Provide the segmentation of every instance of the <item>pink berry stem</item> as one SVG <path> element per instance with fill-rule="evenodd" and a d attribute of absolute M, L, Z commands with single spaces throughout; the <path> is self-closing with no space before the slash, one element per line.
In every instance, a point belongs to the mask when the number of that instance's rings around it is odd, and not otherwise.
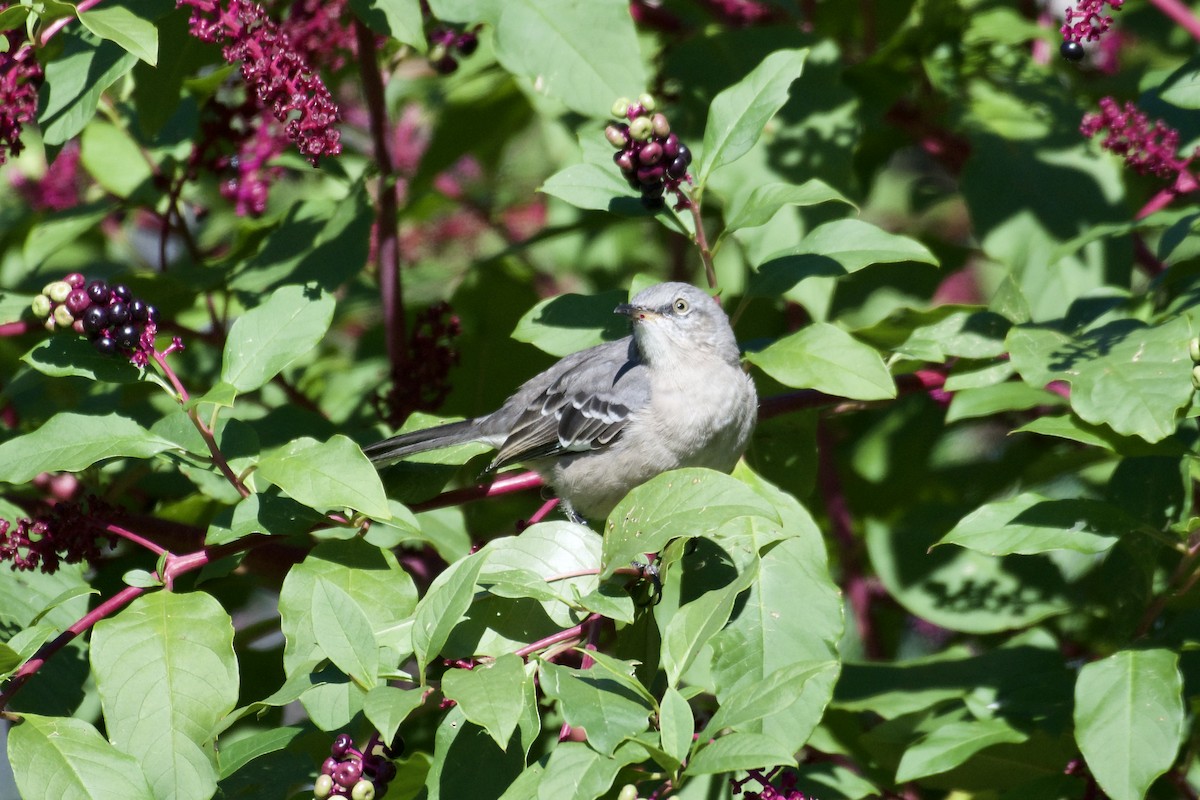
<path fill-rule="evenodd" d="M 18 321 L 0 325 L 0 337 L 17 336 L 24 334 L 32 330 L 32 328 L 28 322 L 24 321 Z"/>
<path fill-rule="evenodd" d="M 110 524 L 104 527 L 106 531 L 151 551 L 156 555 L 161 556 L 165 555 L 169 552 L 159 545 L 145 538 L 140 535 L 114 524 Z"/>
<path fill-rule="evenodd" d="M 1163 14 L 1171 19 L 1183 28 L 1196 39 L 1200 41 L 1200 19 L 1186 6 L 1179 0 L 1150 0 L 1151 4 L 1158 8 Z"/>
<path fill-rule="evenodd" d="M 494 496 L 533 489 L 543 486 L 542 478 L 535 472 L 520 473 L 503 475 L 489 482 L 470 487 L 445 492 L 427 501 L 410 505 L 410 509 L 415 513 L 457 505 Z"/>
<path fill-rule="evenodd" d="M 716 289 L 718 284 L 712 253 L 705 232 L 700 205 L 698 201 L 688 198 L 685 205 L 692 215 L 695 231 L 695 237 L 694 241 L 699 250 L 705 269 L 706 278 L 710 289 Z"/>

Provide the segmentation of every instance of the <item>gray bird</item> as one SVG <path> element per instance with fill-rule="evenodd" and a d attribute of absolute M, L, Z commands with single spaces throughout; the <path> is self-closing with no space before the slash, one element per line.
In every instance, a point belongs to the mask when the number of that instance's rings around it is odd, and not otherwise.
<path fill-rule="evenodd" d="M 572 519 L 604 519 L 629 490 L 672 468 L 703 467 L 729 472 L 745 450 L 757 417 L 757 396 L 752 380 L 741 367 L 738 347 L 726 314 L 708 294 L 688 284 L 673 282 L 651 286 L 614 311 L 632 318 L 633 335 L 571 354 L 521 386 L 498 410 L 485 416 L 394 436 L 364 449 L 373 462 L 390 462 L 413 454 L 467 442 L 482 442 L 498 449 L 489 471 L 520 461 L 539 473 L 558 495 Z"/>

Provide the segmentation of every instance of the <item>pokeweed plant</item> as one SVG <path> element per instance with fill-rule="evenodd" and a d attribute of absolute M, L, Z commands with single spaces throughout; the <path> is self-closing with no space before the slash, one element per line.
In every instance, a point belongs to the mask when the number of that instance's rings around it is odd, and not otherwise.
<path fill-rule="evenodd" d="M 49 0 L 0 5 L 0 708 L 11 779 L 0 791 L 24 798 L 819 798 L 1195 798 L 1200 781 L 1192 707 L 1200 687 L 1195 394 L 1200 377 L 1196 154 L 1200 20 L 1175 0 L 1018 4 L 996 0 L 901 0 L 887 3 L 745 0 L 178 0 Z M 731 314 L 763 400 L 753 446 L 731 476 L 693 468 L 659 475 L 589 527 L 561 519 L 531 472 L 480 477 L 488 460 L 473 445 L 422 455 L 377 474 L 360 447 L 398 428 L 487 411 L 554 358 L 624 333 L 611 313 L 627 292 L 666 278 L 708 284 Z"/>

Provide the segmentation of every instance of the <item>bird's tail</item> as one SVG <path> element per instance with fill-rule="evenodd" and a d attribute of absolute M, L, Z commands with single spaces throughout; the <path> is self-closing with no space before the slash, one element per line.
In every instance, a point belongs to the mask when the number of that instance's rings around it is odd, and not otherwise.
<path fill-rule="evenodd" d="M 374 464 L 388 463 L 407 456 L 481 439 L 477 420 L 470 419 L 400 434 L 365 447 L 363 451 Z"/>

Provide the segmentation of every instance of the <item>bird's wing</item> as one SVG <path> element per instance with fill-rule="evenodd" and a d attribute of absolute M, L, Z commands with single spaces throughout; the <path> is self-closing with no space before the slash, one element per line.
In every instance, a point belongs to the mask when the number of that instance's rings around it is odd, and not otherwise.
<path fill-rule="evenodd" d="M 569 357 L 521 388 L 498 414 L 507 435 L 490 467 L 494 469 L 516 462 L 602 448 L 617 439 L 633 413 L 649 402 L 650 390 L 647 370 L 636 358 L 636 352 L 626 339 L 595 347 Z"/>

